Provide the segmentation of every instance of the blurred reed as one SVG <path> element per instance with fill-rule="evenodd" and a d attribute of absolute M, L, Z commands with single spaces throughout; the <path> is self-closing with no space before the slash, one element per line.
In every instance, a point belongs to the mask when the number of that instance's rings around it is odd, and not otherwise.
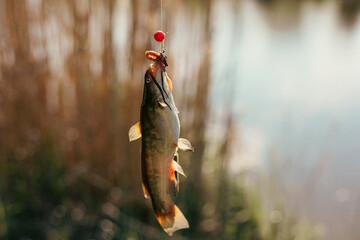
<path fill-rule="evenodd" d="M 139 143 L 129 144 L 127 134 L 129 126 L 138 120 L 142 91 L 142 78 L 146 64 L 143 51 L 153 48 L 151 38 L 159 12 L 159 3 L 137 1 L 11 1 L 1 2 L 0 94 L 1 104 L 0 115 L 1 207 L 0 236 L 7 239 L 61 239 L 116 238 L 125 239 L 132 236 L 139 238 L 163 238 L 164 234 L 149 225 L 157 226 L 148 203 L 143 199 L 140 186 Z M 179 104 L 183 113 L 187 118 L 182 118 L 184 134 L 188 134 L 197 150 L 192 159 L 183 158 L 188 164 L 189 177 L 183 184 L 185 210 L 192 227 L 188 234 L 193 237 L 200 233 L 199 227 L 204 191 L 201 174 L 202 158 L 204 150 L 204 133 L 209 109 L 207 102 L 210 83 L 209 71 L 210 53 L 209 43 L 200 49 L 204 54 L 200 69 L 187 73 L 187 83 L 183 82 L 183 87 L 195 87 L 192 95 L 185 93 L 180 97 L 189 107 Z M 200 2 L 194 6 L 175 1 L 166 7 L 188 7 L 197 9 L 191 15 L 204 14 L 204 36 L 210 41 L 209 19 L 211 3 Z M 181 84 L 174 80 L 177 95 L 181 94 Z M 170 57 L 170 68 L 175 68 L 175 57 Z M 172 25 L 172 17 L 167 17 L 166 26 Z M 190 82 L 191 78 L 202 79 L 197 82 Z M 203 13 L 201 6 L 208 6 Z"/>

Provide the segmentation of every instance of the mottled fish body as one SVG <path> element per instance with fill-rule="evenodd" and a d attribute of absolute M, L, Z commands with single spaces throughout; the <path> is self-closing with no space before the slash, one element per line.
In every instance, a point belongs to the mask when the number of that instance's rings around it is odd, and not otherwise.
<path fill-rule="evenodd" d="M 166 60 L 163 55 L 152 51 L 148 51 L 145 56 L 155 62 L 150 65 L 145 74 L 144 88 L 140 116 L 140 122 L 131 127 L 129 133 L 130 142 L 131 141 L 142 137 L 141 156 L 142 180 L 142 185 L 145 197 L 151 199 L 156 218 L 164 230 L 170 235 L 177 230 L 190 227 L 187 220 L 179 209 L 173 202 L 170 196 L 176 196 L 179 188 L 178 173 L 185 175 L 181 167 L 176 160 L 178 159 L 177 149 L 188 151 L 193 149 L 188 140 L 179 138 L 180 134 L 180 124 L 177 110 L 172 93 L 172 85 L 171 81 L 167 75 L 165 69 L 167 65 Z"/>

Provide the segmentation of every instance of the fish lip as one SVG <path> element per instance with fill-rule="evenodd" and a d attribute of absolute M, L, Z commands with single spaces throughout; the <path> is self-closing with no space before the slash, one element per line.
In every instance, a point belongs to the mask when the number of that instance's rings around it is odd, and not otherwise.
<path fill-rule="evenodd" d="M 165 54 L 164 55 L 165 51 L 164 50 L 160 53 L 155 52 L 157 51 L 150 50 L 148 51 L 146 51 L 145 54 L 146 58 L 147 58 L 155 63 L 159 63 L 164 71 L 166 70 L 164 69 L 168 66 L 167 62 L 167 58 Z"/>

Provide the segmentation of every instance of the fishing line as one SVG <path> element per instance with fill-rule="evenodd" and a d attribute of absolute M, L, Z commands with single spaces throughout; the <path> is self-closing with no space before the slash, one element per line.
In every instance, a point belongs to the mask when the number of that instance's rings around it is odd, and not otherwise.
<path fill-rule="evenodd" d="M 163 31 L 162 24 L 162 0 L 160 0 L 160 30 Z M 165 53 L 165 44 L 163 43 L 165 40 L 164 38 L 164 41 L 160 42 L 160 52 L 162 52 L 164 50 Z M 161 44 L 163 44 L 163 47 L 161 47 Z"/>
<path fill-rule="evenodd" d="M 161 2 L 161 8 L 160 15 L 161 13 L 160 24 L 160 29 L 162 30 L 163 25 L 162 24 L 162 18 L 163 20 L 162 13 L 162 0 L 160 0 Z"/>
<path fill-rule="evenodd" d="M 166 35 L 163 31 L 163 2 L 164 1 L 160 0 L 160 30 L 156 31 L 154 35 L 154 39 L 158 42 L 160 43 L 159 47 L 159 51 L 160 53 L 164 53 L 165 51 L 165 43 L 164 45 L 165 35 Z M 162 43 L 164 44 L 162 46 L 161 42 Z"/>

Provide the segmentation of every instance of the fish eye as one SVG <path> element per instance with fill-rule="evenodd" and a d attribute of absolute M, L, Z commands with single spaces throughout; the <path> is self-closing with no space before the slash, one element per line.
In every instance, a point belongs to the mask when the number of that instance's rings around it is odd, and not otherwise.
<path fill-rule="evenodd" d="M 146 82 L 146 83 L 150 83 L 151 79 L 148 77 L 145 78 Z"/>

